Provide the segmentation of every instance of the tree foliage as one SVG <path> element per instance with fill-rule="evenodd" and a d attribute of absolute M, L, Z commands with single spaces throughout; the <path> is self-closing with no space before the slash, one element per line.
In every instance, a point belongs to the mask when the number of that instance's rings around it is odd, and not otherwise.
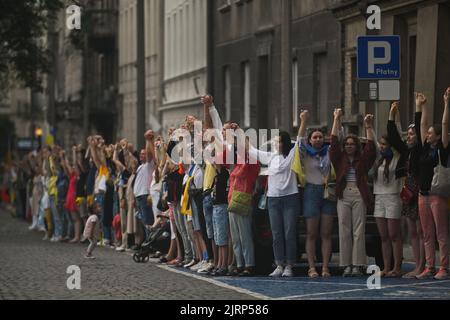
<path fill-rule="evenodd" d="M 46 35 L 51 21 L 56 19 L 56 14 L 63 6 L 64 0 L 0 0 L 0 78 L 15 76 L 19 80 L 26 86 L 36 90 L 42 91 L 42 85 L 43 75 L 49 72 L 50 66 L 50 56 L 46 44 Z"/>

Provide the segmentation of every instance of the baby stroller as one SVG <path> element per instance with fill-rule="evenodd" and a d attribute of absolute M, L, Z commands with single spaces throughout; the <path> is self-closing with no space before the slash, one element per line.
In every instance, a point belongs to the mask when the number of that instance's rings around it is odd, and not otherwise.
<path fill-rule="evenodd" d="M 145 240 L 142 244 L 138 251 L 133 255 L 133 260 L 137 263 L 143 262 L 144 263 L 148 262 L 151 254 L 155 253 L 157 251 L 162 251 L 167 250 L 170 243 L 170 225 L 168 222 L 168 217 L 164 215 L 160 215 L 156 216 L 161 220 L 158 225 L 150 230 L 147 235 Z"/>

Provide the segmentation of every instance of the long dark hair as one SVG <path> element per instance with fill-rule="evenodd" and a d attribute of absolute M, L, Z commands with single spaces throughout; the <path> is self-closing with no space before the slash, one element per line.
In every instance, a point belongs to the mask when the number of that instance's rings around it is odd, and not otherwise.
<path fill-rule="evenodd" d="M 375 179 L 378 179 L 378 170 L 384 161 L 386 161 L 383 173 L 383 178 L 386 183 L 388 183 L 390 178 L 389 175 L 389 167 L 392 160 L 393 159 L 386 158 L 382 156 L 375 164 L 374 167 L 374 175 Z M 386 135 L 382 135 L 381 139 L 383 139 L 390 145 L 388 138 Z"/>
<path fill-rule="evenodd" d="M 284 157 L 287 157 L 289 153 L 293 146 L 292 147 L 291 139 L 289 133 L 285 132 L 286 131 L 281 131 L 279 134 L 281 145 L 282 143 L 282 147 L 281 150 L 280 150 Z"/>

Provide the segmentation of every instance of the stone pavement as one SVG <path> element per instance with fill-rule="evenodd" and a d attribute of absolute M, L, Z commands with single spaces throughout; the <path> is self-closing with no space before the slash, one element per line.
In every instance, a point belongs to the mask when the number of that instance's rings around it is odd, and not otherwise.
<path fill-rule="evenodd" d="M 252 296 L 179 274 L 159 268 L 153 263 L 135 263 L 130 255 L 126 253 L 119 253 L 109 248 L 97 247 L 94 252 L 96 260 L 90 260 L 83 257 L 87 245 L 79 244 L 53 243 L 42 240 L 43 234 L 36 231 L 28 231 L 28 223 L 11 217 L 8 212 L 0 210 L 0 300 L 7 299 L 140 299 L 176 300 L 187 299 L 203 300 L 254 299 Z M 66 285 L 67 279 L 72 275 L 65 272 L 70 265 L 78 265 L 81 270 L 81 290 L 69 290 Z"/>

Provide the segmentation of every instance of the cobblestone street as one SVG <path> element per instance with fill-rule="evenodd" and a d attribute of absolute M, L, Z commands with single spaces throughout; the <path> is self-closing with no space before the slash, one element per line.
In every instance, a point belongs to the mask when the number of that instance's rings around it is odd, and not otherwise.
<path fill-rule="evenodd" d="M 41 240 L 43 233 L 28 231 L 28 224 L 12 217 L 6 211 L 0 211 L 0 299 L 168 299 L 172 300 L 189 299 L 201 300 L 228 299 L 254 299 L 250 296 L 206 282 L 158 268 L 154 263 L 136 264 L 128 253 L 119 253 L 107 248 L 95 248 L 96 260 L 88 260 L 83 257 L 86 245 L 79 244 L 53 243 Z M 70 275 L 65 272 L 70 265 L 78 265 L 81 270 L 81 290 L 69 290 L 66 285 L 67 280 Z"/>

